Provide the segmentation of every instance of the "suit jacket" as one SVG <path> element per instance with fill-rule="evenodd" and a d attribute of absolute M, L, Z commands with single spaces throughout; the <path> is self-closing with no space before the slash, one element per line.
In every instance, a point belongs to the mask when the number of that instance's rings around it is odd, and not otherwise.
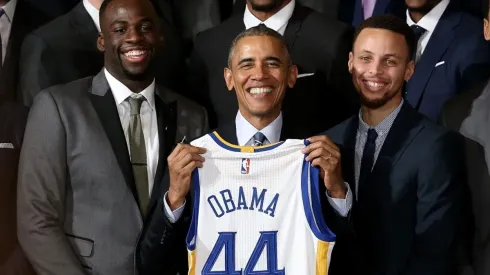
<path fill-rule="evenodd" d="M 38 10 L 34 8 L 27 2 L 23 0 L 18 0 L 14 15 L 14 20 L 11 27 L 10 37 L 8 43 L 6 55 L 3 65 L 0 68 L 0 100 L 13 100 L 17 99 L 17 88 L 20 52 L 21 44 L 25 36 L 41 24 L 47 22 L 48 17 Z"/>
<path fill-rule="evenodd" d="M 67 83 L 84 77 L 96 75 L 103 66 L 103 55 L 97 48 L 98 31 L 92 19 L 81 2 L 68 13 L 37 29 L 26 37 L 21 49 L 20 81 L 19 85 L 24 104 L 30 107 L 35 96 L 42 90 L 54 85 Z M 178 88 L 181 84 L 179 80 L 184 68 L 184 62 L 179 45 L 180 41 L 166 20 L 162 20 L 162 32 L 165 39 L 164 48 L 157 57 L 155 74 L 157 82 L 171 88 Z"/>
<path fill-rule="evenodd" d="M 351 274 L 398 274 L 423 275 L 450 274 L 454 269 L 454 250 L 457 227 L 460 221 L 460 191 L 465 182 L 463 156 L 461 148 L 461 137 L 433 123 L 404 103 L 390 130 L 371 173 L 364 183 L 360 185 L 358 192 L 358 200 L 354 202 L 350 217 L 355 239 L 338 239 L 335 249 L 342 251 L 342 247 L 354 243 L 353 247 L 359 249 L 344 249 L 341 259 L 344 270 L 350 267 L 358 268 Z M 342 156 L 343 179 L 349 183 L 354 195 L 356 191 L 354 166 L 356 137 L 359 121 L 356 115 L 325 133 L 339 146 Z"/>
<path fill-rule="evenodd" d="M 482 32 L 482 25 L 481 20 L 465 12 L 459 10 L 457 0 L 449 5 L 439 21 L 422 55 L 415 68 L 415 72 L 406 85 L 406 100 L 421 113 L 436 121 L 444 102 L 459 93 L 486 79 L 490 73 L 490 44 L 483 39 Z"/>
<path fill-rule="evenodd" d="M 310 8 L 316 11 L 325 14 L 329 18 L 334 19 L 338 19 L 337 11 L 341 8 L 342 3 L 347 0 L 331 0 L 327 1 L 321 0 L 296 0 L 296 3 Z M 244 9 L 245 11 L 246 0 L 235 0 L 234 7 L 234 13 L 243 15 Z"/>
<path fill-rule="evenodd" d="M 18 195 L 18 234 L 21 245 L 38 274 L 136 274 L 135 253 L 139 237 L 143 227 L 152 219 L 144 220 L 138 206 L 138 198 L 126 141 L 112 93 L 102 71 L 96 76 L 53 87 L 41 92 L 33 104 L 26 128 L 26 134 L 20 159 Z M 164 180 L 166 158 L 174 144 L 185 136 L 192 139 L 207 132 L 207 119 L 204 108 L 162 87 L 157 87 L 155 101 L 158 123 L 160 151 L 158 164 L 148 209 L 149 217 L 155 211 L 163 211 L 163 195 L 168 188 Z M 172 234 L 160 238 L 161 242 L 172 242 Z"/>
<path fill-rule="evenodd" d="M 343 22 L 350 24 L 356 27 L 360 25 L 360 24 L 364 19 L 362 4 L 362 0 L 342 0 L 339 4 L 339 19 Z M 405 19 L 406 6 L 404 0 L 377 0 L 373 12 L 373 16 L 387 14 L 391 14 L 399 17 Z"/>
<path fill-rule="evenodd" d="M 46 0 L 42 1 L 34 0 L 26 0 L 28 3 L 37 9 L 48 15 L 51 20 L 62 15 L 68 12 L 79 3 L 82 1 L 80 0 Z"/>
<path fill-rule="evenodd" d="M 470 243 L 468 255 L 464 255 L 463 261 L 473 272 L 468 274 L 482 275 L 490 273 L 490 221 L 488 218 L 490 214 L 490 177 L 485 160 L 484 146 L 489 145 L 484 143 L 481 145 L 470 137 L 465 140 L 466 155 L 468 174 L 468 186 L 470 197 L 470 211 L 466 212 L 467 218 L 466 228 L 464 228 L 466 237 L 460 236 Z M 457 96 L 447 102 L 442 109 L 440 120 L 443 125 L 454 131 L 460 131 L 464 120 L 469 117 L 475 100 L 480 97 L 487 85 L 488 80 L 477 85 L 468 91 Z M 482 129 L 489 130 L 488 120 L 485 119 L 480 122 Z"/>
<path fill-rule="evenodd" d="M 289 47 L 293 62 L 298 66 L 300 74 L 310 73 L 314 75 L 299 78 L 294 88 L 287 91 L 283 104 L 283 111 L 284 121 L 292 124 L 285 127 L 295 130 L 289 136 L 293 138 L 304 138 L 329 128 L 340 122 L 351 114 L 357 106 L 358 96 L 354 90 L 351 79 L 346 66 L 352 39 L 352 33 L 350 27 L 338 22 L 327 19 L 324 15 L 297 4 L 292 16 L 288 23 L 284 36 Z M 190 64 L 190 74 L 188 95 L 206 107 L 210 115 L 211 127 L 218 127 L 235 117 L 238 109 L 238 105 L 235 93 L 227 90 L 223 74 L 223 70 L 227 65 L 228 52 L 232 42 L 239 33 L 245 30 L 245 26 L 243 22 L 243 14 L 233 16 L 218 27 L 205 31 L 197 36 L 193 53 Z M 320 32 L 325 35 L 318 36 Z"/>
<path fill-rule="evenodd" d="M 0 259 L 0 274 L 5 275 L 33 275 L 34 273 L 30 264 L 21 249 L 17 239 L 16 228 L 16 194 L 18 163 L 28 111 L 24 106 L 10 102 L 2 102 L 0 106 L 0 174 L 2 178 L 0 186 L 0 225 Z"/>

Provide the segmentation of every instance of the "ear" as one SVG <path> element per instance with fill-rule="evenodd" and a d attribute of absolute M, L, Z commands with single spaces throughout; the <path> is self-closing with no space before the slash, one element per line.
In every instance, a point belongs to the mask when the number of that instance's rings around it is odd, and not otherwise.
<path fill-rule="evenodd" d="M 349 72 L 352 73 L 353 67 L 353 63 L 354 59 L 353 54 L 352 52 L 349 52 L 348 67 Z"/>
<path fill-rule="evenodd" d="M 293 88 L 297 80 L 298 73 L 298 69 L 296 65 L 291 65 L 289 68 L 289 72 L 288 83 L 287 83 L 289 88 Z"/>
<path fill-rule="evenodd" d="M 100 31 L 97 39 L 97 47 L 100 52 L 104 52 L 105 50 L 105 44 L 103 35 Z"/>
<path fill-rule="evenodd" d="M 490 41 L 490 23 L 488 19 L 489 18 L 485 18 L 483 19 L 484 23 L 484 26 L 483 31 L 485 40 Z"/>
<path fill-rule="evenodd" d="M 231 71 L 232 70 L 227 67 L 224 70 L 224 77 L 226 84 L 228 90 L 231 91 L 233 90 L 234 86 L 233 76 Z"/>
<path fill-rule="evenodd" d="M 405 72 L 404 79 L 406 81 L 408 81 L 412 76 L 414 72 L 415 62 L 414 60 L 411 60 L 407 65 Z"/>

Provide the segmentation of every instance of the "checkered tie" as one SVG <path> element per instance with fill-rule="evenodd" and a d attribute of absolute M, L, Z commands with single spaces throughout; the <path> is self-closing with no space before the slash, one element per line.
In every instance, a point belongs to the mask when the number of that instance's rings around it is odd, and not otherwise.
<path fill-rule="evenodd" d="M 251 142 L 252 140 L 252 146 L 262 146 L 267 140 L 267 139 L 264 134 L 260 133 L 262 132 L 258 132 L 252 137 Z"/>

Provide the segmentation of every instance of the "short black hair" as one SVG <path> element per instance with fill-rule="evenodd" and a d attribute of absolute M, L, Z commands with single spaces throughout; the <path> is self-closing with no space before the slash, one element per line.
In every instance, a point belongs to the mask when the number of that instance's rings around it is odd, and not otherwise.
<path fill-rule="evenodd" d="M 292 63 L 288 47 L 286 42 L 284 38 L 281 34 L 276 31 L 272 29 L 267 27 L 266 25 L 262 23 L 257 26 L 247 29 L 236 36 L 232 43 L 229 51 L 228 60 L 228 68 L 231 68 L 231 60 L 235 50 L 236 46 L 240 40 L 246 37 L 259 36 L 267 36 L 275 38 L 281 42 L 281 46 L 288 60 L 289 65 L 293 64 Z"/>
<path fill-rule="evenodd" d="M 481 4 L 482 12 L 482 18 L 487 18 L 488 20 L 490 8 L 490 1 L 488 0 L 482 0 L 481 2 L 482 6 Z"/>
<path fill-rule="evenodd" d="M 407 24 L 404 20 L 395 16 L 391 15 L 378 15 L 369 18 L 363 21 L 359 26 L 356 31 L 354 36 L 353 43 L 355 43 L 361 31 L 367 28 L 370 28 L 387 30 L 403 35 L 405 39 L 408 48 L 409 58 L 411 60 L 413 60 L 415 56 L 416 46 L 415 35 L 411 28 Z"/>
<path fill-rule="evenodd" d="M 103 16 L 110 2 L 112 2 L 112 0 L 104 0 L 101 5 L 99 11 L 99 21 L 102 17 L 103 19 Z"/>

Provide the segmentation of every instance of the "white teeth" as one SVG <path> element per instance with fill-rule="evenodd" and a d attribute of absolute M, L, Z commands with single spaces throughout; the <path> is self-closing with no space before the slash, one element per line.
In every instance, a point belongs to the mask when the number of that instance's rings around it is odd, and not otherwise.
<path fill-rule="evenodd" d="M 146 51 L 134 50 L 132 51 L 130 51 L 124 54 L 126 56 L 132 57 L 136 56 L 140 56 L 146 53 Z"/>
<path fill-rule="evenodd" d="M 251 88 L 250 91 L 251 94 L 256 94 L 254 95 L 258 94 L 269 93 L 273 91 L 273 89 L 271 88 Z"/>
<path fill-rule="evenodd" d="M 366 81 L 366 84 L 371 87 L 382 87 L 386 86 L 386 85 L 382 83 L 378 83 L 370 81 Z"/>

